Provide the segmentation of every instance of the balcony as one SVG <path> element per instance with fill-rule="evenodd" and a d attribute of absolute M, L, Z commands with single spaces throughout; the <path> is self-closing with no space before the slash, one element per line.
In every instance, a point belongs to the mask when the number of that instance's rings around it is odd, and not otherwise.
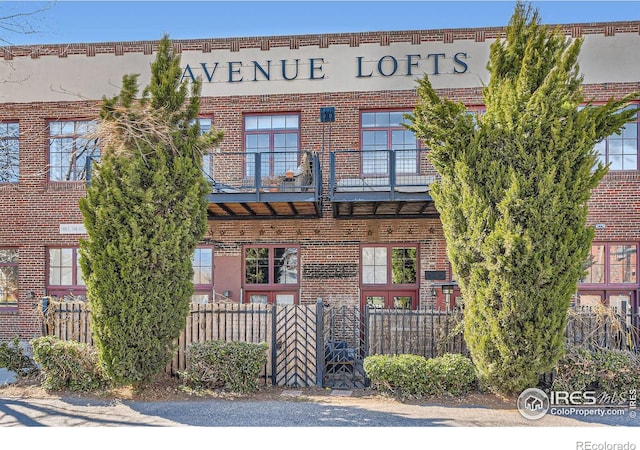
<path fill-rule="evenodd" d="M 427 149 L 412 149 L 410 150 L 385 150 L 365 151 L 349 150 L 335 151 L 330 154 L 330 174 L 328 198 L 332 201 L 334 218 L 439 218 L 428 188 L 437 178 L 437 173 L 426 158 Z"/>
<path fill-rule="evenodd" d="M 210 220 L 230 219 L 314 218 L 322 215 L 322 175 L 318 157 L 315 152 L 297 152 L 234 153 L 217 152 L 210 155 L 203 168 L 211 184 L 211 192 L 208 196 L 208 214 Z"/>

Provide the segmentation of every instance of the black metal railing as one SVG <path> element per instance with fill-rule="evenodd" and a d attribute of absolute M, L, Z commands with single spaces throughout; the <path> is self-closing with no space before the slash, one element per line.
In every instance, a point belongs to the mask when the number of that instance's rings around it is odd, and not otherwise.
<path fill-rule="evenodd" d="M 375 191 L 401 192 L 412 193 L 428 192 L 428 186 L 438 178 L 436 170 L 426 159 L 427 149 L 416 149 L 388 150 L 338 150 L 330 153 L 329 196 L 341 192 Z"/>
<path fill-rule="evenodd" d="M 262 153 L 244 152 L 221 152 L 208 155 L 209 160 L 204 166 L 205 174 L 209 180 L 212 188 L 212 194 L 224 194 L 257 192 L 315 192 L 320 196 L 322 188 L 322 173 L 317 153 L 309 151 L 287 151 L 283 152 L 266 152 Z"/>

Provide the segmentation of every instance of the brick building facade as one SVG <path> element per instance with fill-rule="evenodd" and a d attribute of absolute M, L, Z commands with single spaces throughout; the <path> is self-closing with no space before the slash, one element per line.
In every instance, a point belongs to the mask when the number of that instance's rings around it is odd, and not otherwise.
<path fill-rule="evenodd" d="M 411 111 L 416 101 L 416 80 L 427 72 L 439 92 L 474 109 L 482 109 L 482 86 L 487 82 L 486 63 L 491 42 L 505 31 L 501 28 L 488 28 L 173 41 L 174 50 L 181 54 L 185 79 L 202 78 L 201 125 L 225 130 L 224 141 L 203 162 L 212 187 L 209 199 L 209 231 L 194 257 L 196 302 L 228 301 L 239 302 L 314 303 L 320 299 L 327 303 L 408 308 L 455 307 L 456 291 L 446 303 L 442 285 L 452 281 L 441 225 L 427 188 L 436 175 L 414 137 L 401 127 L 402 113 Z M 97 149 L 81 138 L 98 114 L 102 97 L 116 94 L 123 74 L 140 73 L 140 85 L 146 85 L 157 42 L 121 42 L 1 48 L 0 138 L 0 339 L 18 336 L 28 339 L 41 333 L 36 306 L 43 296 L 85 296 L 76 250 L 84 235 L 78 201 L 85 193 L 85 158 Z M 589 220 L 597 228 L 588 277 L 579 286 L 579 301 L 584 304 L 600 302 L 638 313 L 637 247 L 640 242 L 640 168 L 638 164 L 638 120 L 618 136 L 609 137 L 601 146 L 602 159 L 613 164 L 610 172 L 592 195 Z M 602 101 L 640 89 L 640 22 L 562 25 L 568 37 L 584 37 L 581 61 L 586 97 Z"/>

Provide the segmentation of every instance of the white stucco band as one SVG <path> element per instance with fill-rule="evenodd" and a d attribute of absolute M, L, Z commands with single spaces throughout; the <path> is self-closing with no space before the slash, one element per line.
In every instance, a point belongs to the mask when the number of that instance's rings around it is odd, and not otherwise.
<path fill-rule="evenodd" d="M 449 44 L 438 42 L 424 42 L 418 45 L 407 43 L 393 43 L 387 46 L 366 43 L 356 47 L 345 45 L 331 45 L 326 48 L 306 46 L 293 50 L 287 47 L 275 47 L 265 51 L 255 48 L 236 51 L 214 50 L 209 53 L 198 51 L 184 51 L 181 56 L 184 75 L 187 79 L 200 77 L 203 81 L 202 96 L 230 96 L 327 92 L 406 90 L 415 89 L 418 80 L 427 72 L 435 88 L 464 88 L 481 87 L 489 81 L 486 67 L 491 41 L 459 40 Z M 75 101 L 81 99 L 98 99 L 118 93 L 123 74 L 140 74 L 140 85 L 147 85 L 149 76 L 149 67 L 156 56 L 139 53 L 125 53 L 119 56 L 113 54 L 73 55 L 63 58 L 55 56 L 43 56 L 39 58 L 21 57 L 0 63 L 0 103 L 54 101 Z M 579 60 L 585 83 L 638 82 L 640 70 L 640 34 L 636 33 L 619 33 L 614 36 L 586 35 Z"/>

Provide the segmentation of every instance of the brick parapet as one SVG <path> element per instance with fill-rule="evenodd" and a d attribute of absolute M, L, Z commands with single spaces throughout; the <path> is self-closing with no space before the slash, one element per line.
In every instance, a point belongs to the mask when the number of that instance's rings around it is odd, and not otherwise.
<path fill-rule="evenodd" d="M 505 37 L 505 27 L 486 27 L 482 28 L 452 28 L 425 30 L 383 31 L 348 33 L 312 34 L 250 37 L 239 37 L 196 39 L 171 39 L 179 52 L 196 51 L 206 53 L 217 50 L 238 51 L 242 49 L 258 48 L 265 51 L 278 47 L 286 47 L 293 49 L 308 46 L 326 47 L 334 45 L 343 45 L 356 46 L 366 44 L 390 45 L 396 43 L 410 43 L 416 45 L 429 42 L 451 43 L 455 41 L 470 40 L 481 41 Z M 91 57 L 101 54 L 110 54 L 118 56 L 133 53 L 150 54 L 157 51 L 159 41 L 129 41 L 86 43 L 48 44 L 24 46 L 1 46 L 0 50 L 5 60 L 10 60 L 17 57 L 30 57 L 35 59 L 48 56 L 65 57 L 72 55 L 84 55 Z M 640 21 L 559 24 L 549 24 L 548 27 L 558 27 L 569 37 L 583 37 L 587 35 L 598 35 L 611 36 L 623 33 L 640 33 Z"/>

